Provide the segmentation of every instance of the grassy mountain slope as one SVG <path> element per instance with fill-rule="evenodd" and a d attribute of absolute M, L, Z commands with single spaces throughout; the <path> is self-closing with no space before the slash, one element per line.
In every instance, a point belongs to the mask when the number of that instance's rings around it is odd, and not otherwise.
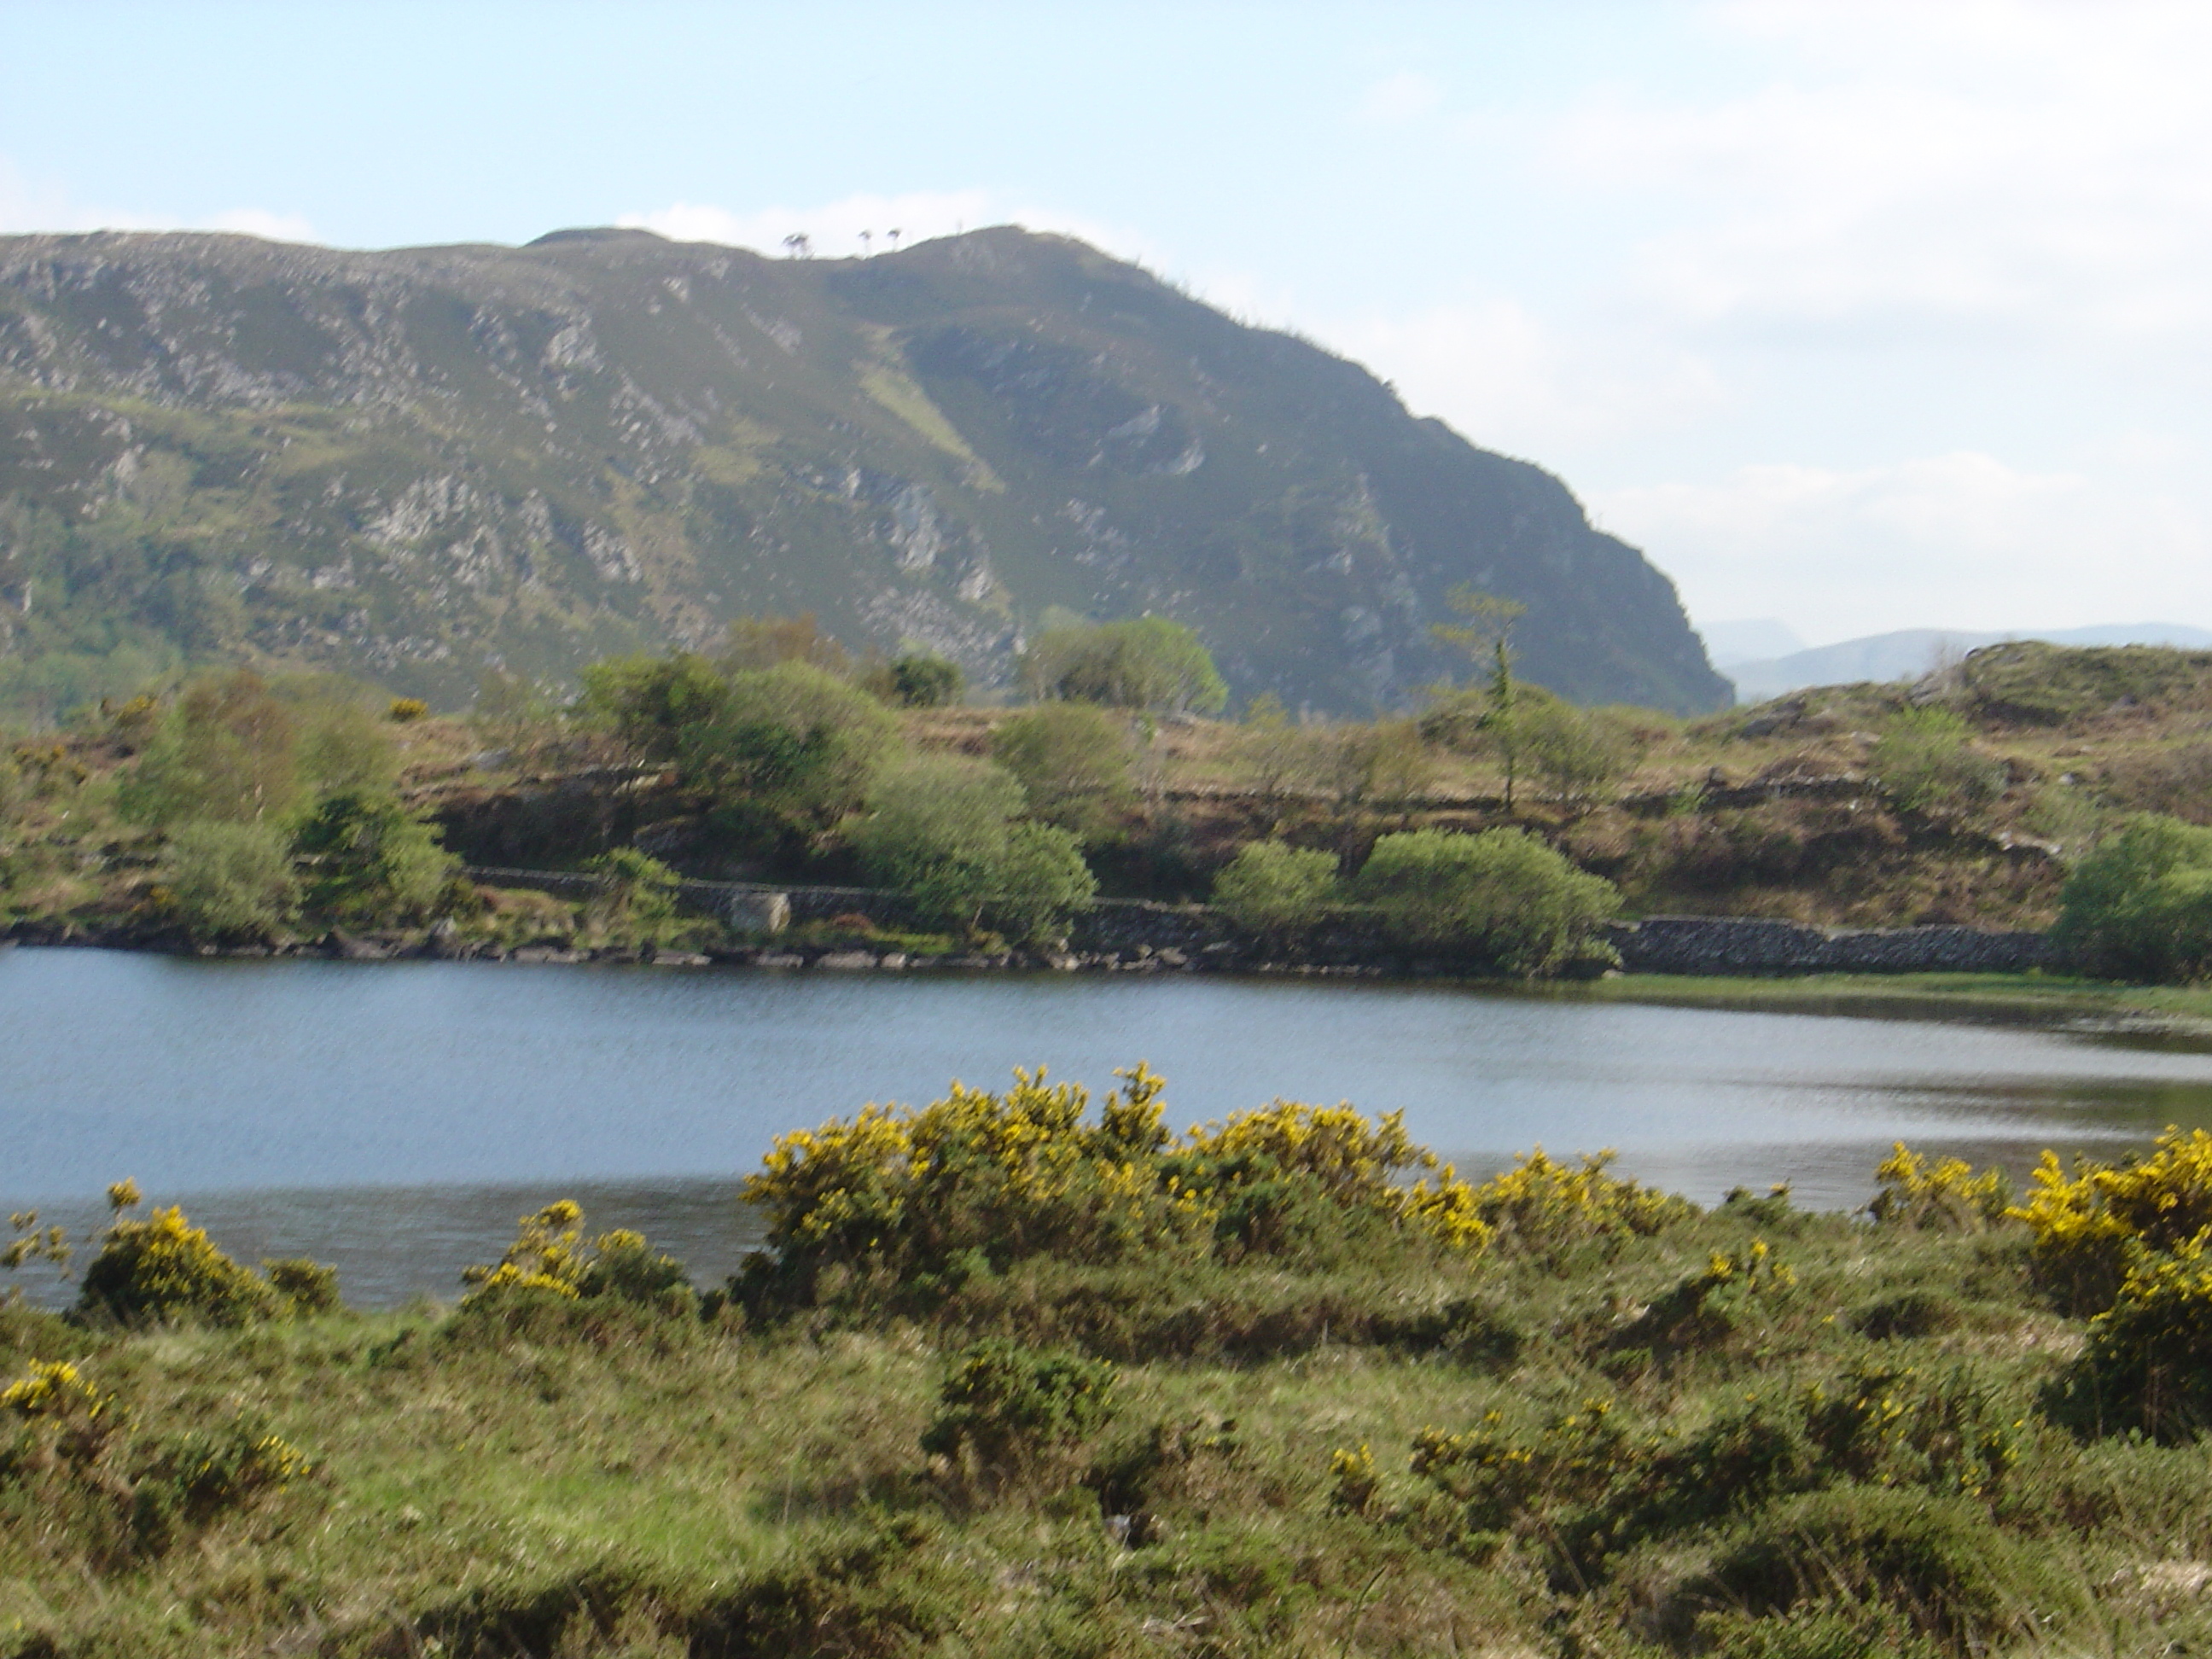
<path fill-rule="evenodd" d="M 1342 713 L 1394 705 L 1457 665 L 1427 634 L 1462 580 L 1525 600 L 1524 672 L 1569 696 L 1700 710 L 1728 700 L 1668 581 L 1632 548 L 1595 532 L 1559 480 L 1415 417 L 1371 374 L 1291 337 L 1249 328 L 1079 243 L 1005 228 L 860 261 L 792 261 L 618 231 L 561 232 L 532 245 L 350 252 L 200 234 L 0 238 L 0 697 L 38 713 L 194 657 L 248 656 L 345 668 L 447 701 L 464 697 L 489 664 L 556 679 L 608 651 L 712 639 L 733 615 L 809 610 L 856 649 L 927 644 L 995 681 L 1025 635 L 1064 611 L 1098 619 L 1157 610 L 1196 626 L 1237 691 Z"/>

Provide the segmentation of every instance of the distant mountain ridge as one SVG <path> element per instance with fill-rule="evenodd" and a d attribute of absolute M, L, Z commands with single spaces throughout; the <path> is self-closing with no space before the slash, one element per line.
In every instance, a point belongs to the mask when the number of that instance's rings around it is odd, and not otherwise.
<path fill-rule="evenodd" d="M 712 642 L 732 616 L 810 611 L 854 650 L 923 646 L 956 656 L 981 683 L 1002 683 L 1022 640 L 1055 620 L 1164 612 L 1195 627 L 1240 699 L 1270 690 L 1292 706 L 1350 714 L 1406 704 L 1422 685 L 1467 665 L 1430 636 L 1462 581 L 1523 600 L 1522 672 L 1567 696 L 1700 711 L 1729 699 L 1667 580 L 1632 547 L 1595 531 L 1559 480 L 1413 416 L 1370 373 L 1291 336 L 1247 327 L 1080 242 L 999 228 L 861 260 L 786 260 L 631 231 L 561 231 L 530 245 L 352 252 L 209 234 L 0 237 L 0 694 L 61 700 L 188 654 L 327 665 L 457 702 L 490 664 L 555 680 L 607 652 Z"/>
<path fill-rule="evenodd" d="M 2130 624 L 2102 624 L 2068 629 L 2000 632 L 1937 629 L 1908 629 L 1837 642 L 1760 660 L 1720 663 L 1721 672 L 1735 683 L 1739 702 L 1753 702 L 1810 686 L 1892 681 L 1918 677 L 1936 666 L 1941 655 L 2016 640 L 2037 640 L 2063 646 L 2154 645 L 2193 649 L 2212 647 L 2212 631 L 2183 624 L 2147 623 Z"/>

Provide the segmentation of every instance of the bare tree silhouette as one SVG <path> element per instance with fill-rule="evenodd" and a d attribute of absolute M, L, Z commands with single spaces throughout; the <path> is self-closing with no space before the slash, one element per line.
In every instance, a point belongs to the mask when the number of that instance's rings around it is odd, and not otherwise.
<path fill-rule="evenodd" d="M 903 232 L 899 228 L 893 228 L 886 232 L 887 240 L 892 251 L 896 252 Z"/>
<path fill-rule="evenodd" d="M 864 258 L 867 258 L 872 251 L 872 231 L 864 228 L 858 233 L 859 238 L 862 245 Z"/>
<path fill-rule="evenodd" d="M 811 235 L 804 232 L 796 232 L 784 237 L 782 244 L 790 258 L 811 258 L 812 252 Z"/>

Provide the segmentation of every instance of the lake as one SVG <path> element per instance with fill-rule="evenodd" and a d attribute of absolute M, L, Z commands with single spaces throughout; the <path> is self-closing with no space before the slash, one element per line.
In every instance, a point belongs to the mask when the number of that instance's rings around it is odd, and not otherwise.
<path fill-rule="evenodd" d="M 368 1307 L 457 1292 L 461 1265 L 496 1258 L 521 1211 L 574 1195 L 593 1227 L 634 1225 L 712 1282 L 726 1273 L 756 1236 L 733 1192 L 776 1133 L 876 1102 L 927 1103 L 951 1079 L 995 1087 L 1019 1064 L 1107 1089 L 1115 1068 L 1146 1060 L 1167 1079 L 1170 1121 L 1180 1126 L 1283 1097 L 1404 1112 L 1414 1134 L 1478 1174 L 1539 1143 L 1557 1155 L 1615 1147 L 1623 1170 L 1710 1202 L 1731 1187 L 1790 1182 L 1803 1204 L 1853 1208 L 1870 1194 L 1873 1167 L 1895 1139 L 2023 1170 L 2044 1146 L 2111 1152 L 2172 1123 L 2212 1126 L 2212 1054 L 2189 1047 L 2003 1024 L 1659 1007 L 1446 986 L 1180 975 L 919 975 L 504 964 L 190 959 L 97 950 L 0 949 L 0 1206 L 91 1228 L 105 1185 L 128 1175 L 156 1202 L 180 1202 L 241 1259 L 304 1254 L 337 1265 L 348 1299 Z"/>

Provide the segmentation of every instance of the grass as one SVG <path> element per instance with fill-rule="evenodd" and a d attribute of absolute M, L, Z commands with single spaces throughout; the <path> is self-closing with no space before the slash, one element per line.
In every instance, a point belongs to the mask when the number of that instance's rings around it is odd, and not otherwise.
<path fill-rule="evenodd" d="M 1650 1231 L 1504 1232 L 1480 1255 L 1372 1244 L 1334 1268 L 1266 1258 L 1023 1259 L 908 1310 L 826 1297 L 763 1324 L 711 1297 L 700 1311 L 538 1297 L 214 1329 L 188 1323 L 130 1331 L 0 1306 L 0 1379 L 41 1360 L 73 1360 L 123 1426 L 87 1486 L 69 1487 L 38 1421 L 0 1413 L 0 1654 L 178 1656 L 283 1651 L 350 1655 L 1571 1655 L 1577 1656 L 2180 1653 L 2212 1637 L 2212 1462 L 2203 1442 L 2063 1427 L 2051 1403 L 2077 1364 L 2087 1327 L 2039 1291 L 2022 1224 L 1917 1214 L 1880 1225 L 1743 1194 L 1711 1212 L 1675 1206 Z M 1021 1341 L 1106 1340 L 1121 1364 L 1104 1425 L 996 1470 L 921 1449 L 953 1358 L 984 1328 Z M 100 1552 L 82 1516 L 163 1437 L 249 1420 L 312 1458 L 314 1472 L 204 1514 L 161 1548 Z M 1155 1333 L 1133 1352 L 1128 1327 L 1053 1316 L 1119 1300 Z M 1512 1342 L 1455 1337 L 1475 1307 Z M 1246 1319 L 1334 1302 L 1334 1322 Z"/>

